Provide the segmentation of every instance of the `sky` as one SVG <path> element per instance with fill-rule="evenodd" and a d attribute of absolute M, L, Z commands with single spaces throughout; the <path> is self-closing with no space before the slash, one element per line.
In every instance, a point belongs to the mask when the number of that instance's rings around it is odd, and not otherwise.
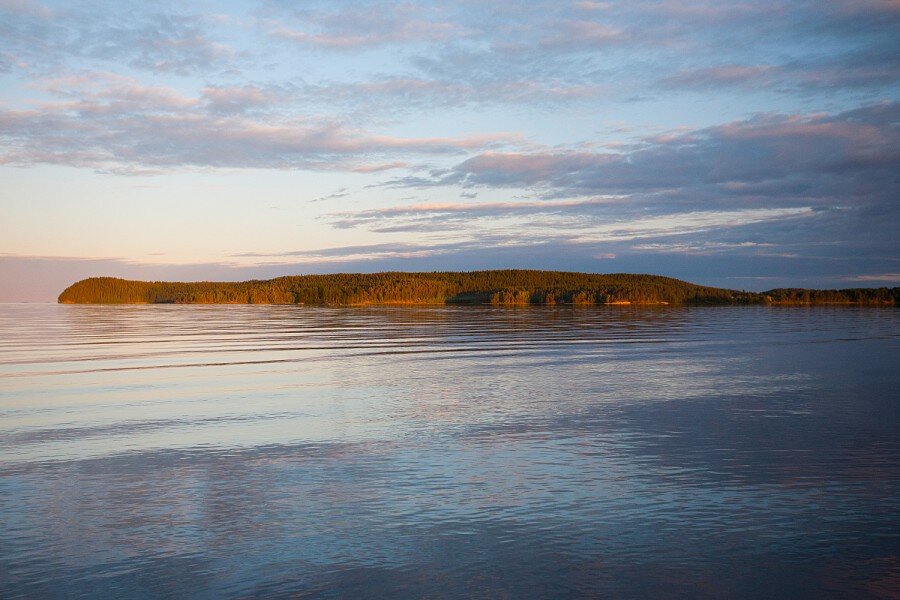
<path fill-rule="evenodd" d="M 173 2 L 0 0 L 0 301 L 51 301 L 76 279 L 102 275 L 151 280 L 240 280 L 309 273 L 524 268 L 661 274 L 710 285 L 753 291 L 781 287 L 867 287 L 900 285 L 900 0 L 645 1 L 471 0 L 415 2 Z"/>

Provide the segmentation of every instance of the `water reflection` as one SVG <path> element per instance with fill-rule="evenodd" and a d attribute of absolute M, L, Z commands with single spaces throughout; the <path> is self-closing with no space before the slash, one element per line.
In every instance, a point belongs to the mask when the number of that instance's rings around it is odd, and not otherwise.
<path fill-rule="evenodd" d="M 333 308 L 244 306 L 0 306 L 0 596 L 23 596 L 414 596 L 446 597 L 653 596 L 890 595 L 900 574 L 896 523 L 900 517 L 897 354 L 900 321 L 895 310 L 744 308 Z"/>

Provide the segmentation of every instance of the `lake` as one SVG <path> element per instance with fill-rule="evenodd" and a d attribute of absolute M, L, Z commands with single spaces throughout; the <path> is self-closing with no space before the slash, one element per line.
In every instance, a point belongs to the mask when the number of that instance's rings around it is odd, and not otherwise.
<path fill-rule="evenodd" d="M 465 598 L 598 597 L 897 597 L 900 581 L 900 312 L 893 308 L 809 307 L 477 307 L 103 306 L 0 304 L 0 598 L 294 597 Z"/>

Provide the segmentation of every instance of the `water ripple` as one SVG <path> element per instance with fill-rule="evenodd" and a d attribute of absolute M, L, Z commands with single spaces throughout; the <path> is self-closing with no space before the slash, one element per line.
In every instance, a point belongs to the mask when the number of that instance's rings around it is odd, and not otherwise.
<path fill-rule="evenodd" d="M 898 440 L 900 317 L 894 309 L 751 307 L 530 307 L 380 307 L 0 305 L 0 597 L 558 597 L 562 596 L 665 597 L 891 597 L 900 579 L 900 444 Z"/>

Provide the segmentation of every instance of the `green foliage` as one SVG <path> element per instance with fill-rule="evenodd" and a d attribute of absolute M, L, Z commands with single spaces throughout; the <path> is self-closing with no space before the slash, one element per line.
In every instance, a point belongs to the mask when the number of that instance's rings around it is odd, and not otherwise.
<path fill-rule="evenodd" d="M 796 288 L 782 289 L 774 289 L 763 293 L 766 302 L 778 304 L 833 304 L 900 305 L 900 288 L 857 288 L 834 290 L 809 290 Z"/>
<path fill-rule="evenodd" d="M 466 272 L 343 274 L 294 276 L 234 283 L 210 282 L 146 282 L 107 278 L 89 278 L 73 284 L 59 295 L 59 303 L 127 304 L 132 303 L 292 304 L 339 305 L 388 304 L 494 304 L 499 305 L 552 304 L 599 304 L 619 302 L 686 304 L 754 304 L 835 303 L 896 304 L 900 301 L 900 288 L 829 290 L 778 289 L 758 294 L 696 285 L 671 278 L 649 275 L 617 274 L 595 274 L 526 270 L 501 270 Z"/>

